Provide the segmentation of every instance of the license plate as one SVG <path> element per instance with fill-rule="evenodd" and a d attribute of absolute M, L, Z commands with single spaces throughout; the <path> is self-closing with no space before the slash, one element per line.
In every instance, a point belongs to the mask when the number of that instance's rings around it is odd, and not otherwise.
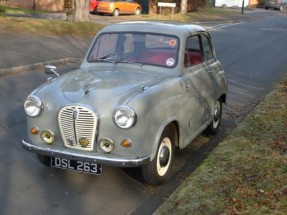
<path fill-rule="evenodd" d="M 97 175 L 101 175 L 102 173 L 102 165 L 100 164 L 92 163 L 90 162 L 73 160 L 62 158 L 55 157 L 51 157 L 51 164 L 50 162 L 51 167 L 59 168 L 64 169 L 73 170 L 75 171 L 88 173 Z"/>

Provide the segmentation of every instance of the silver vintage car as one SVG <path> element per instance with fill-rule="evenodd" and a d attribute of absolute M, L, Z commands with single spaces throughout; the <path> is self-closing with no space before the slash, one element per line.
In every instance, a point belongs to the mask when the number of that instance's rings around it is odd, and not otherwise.
<path fill-rule="evenodd" d="M 58 168 L 80 171 L 98 175 L 102 174 L 104 164 L 121 167 L 140 167 L 144 181 L 149 184 L 159 185 L 169 179 L 176 148 L 182 149 L 189 145 L 194 138 L 204 131 L 214 134 L 218 131 L 220 125 L 222 112 L 222 103 L 226 102 L 227 92 L 227 80 L 222 67 L 216 56 L 210 35 L 205 29 L 197 25 L 172 23 L 152 22 L 126 22 L 108 26 L 101 30 L 96 36 L 84 60 L 79 69 L 59 76 L 54 66 L 45 66 L 45 72 L 52 75 L 45 84 L 34 90 L 26 99 L 24 106 L 27 116 L 28 139 L 22 141 L 22 145 L 27 151 L 35 153 L 43 164 Z"/>

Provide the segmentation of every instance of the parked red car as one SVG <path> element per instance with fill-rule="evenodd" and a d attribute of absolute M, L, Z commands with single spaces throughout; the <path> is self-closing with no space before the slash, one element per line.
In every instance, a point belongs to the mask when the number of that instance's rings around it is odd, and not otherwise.
<path fill-rule="evenodd" d="M 97 8 L 99 1 L 97 0 L 90 0 L 89 7 L 90 14 L 91 13 L 96 13 Z"/>

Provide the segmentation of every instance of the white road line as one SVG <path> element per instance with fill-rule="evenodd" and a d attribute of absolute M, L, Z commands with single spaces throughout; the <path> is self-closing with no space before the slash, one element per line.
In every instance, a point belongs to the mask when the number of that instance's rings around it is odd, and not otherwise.
<path fill-rule="evenodd" d="M 213 26 L 209 27 L 206 27 L 206 28 L 211 30 L 214 29 L 219 29 L 231 26 L 237 25 L 242 23 L 244 22 L 239 22 L 237 23 L 226 23 Z"/>

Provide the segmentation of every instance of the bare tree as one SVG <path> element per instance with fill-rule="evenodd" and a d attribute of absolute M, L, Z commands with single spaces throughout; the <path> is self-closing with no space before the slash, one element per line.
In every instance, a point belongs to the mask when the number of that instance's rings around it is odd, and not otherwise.
<path fill-rule="evenodd" d="M 75 21 L 82 22 L 89 21 L 89 0 L 72 0 L 72 20 Z"/>
<path fill-rule="evenodd" d="M 187 12 L 187 0 L 181 0 L 181 7 L 180 11 L 182 14 L 186 14 Z"/>

